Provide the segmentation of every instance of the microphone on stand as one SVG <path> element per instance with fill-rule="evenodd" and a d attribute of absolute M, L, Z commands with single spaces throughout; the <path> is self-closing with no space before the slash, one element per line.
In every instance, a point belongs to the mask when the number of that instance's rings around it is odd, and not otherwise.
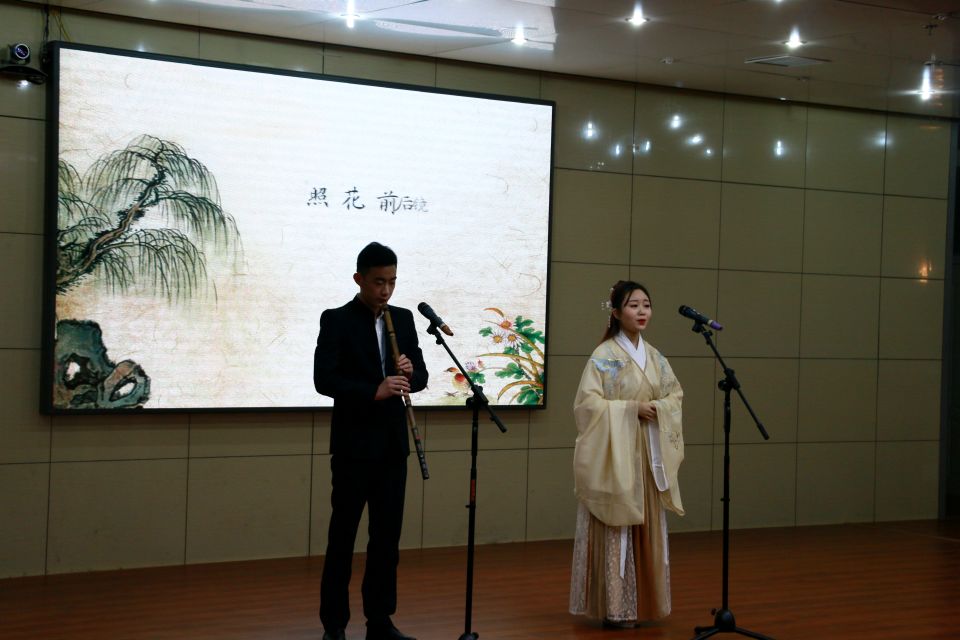
<path fill-rule="evenodd" d="M 426 302 L 421 302 L 417 307 L 421 314 L 425 316 L 430 321 L 432 325 L 439 327 L 443 332 L 449 336 L 453 336 L 454 334 L 452 330 L 446 324 Z"/>
<path fill-rule="evenodd" d="M 678 310 L 681 315 L 701 324 L 707 325 L 712 329 L 719 331 L 723 329 L 723 326 L 718 322 L 709 318 L 697 311 L 697 310 L 685 305 L 681 305 Z"/>

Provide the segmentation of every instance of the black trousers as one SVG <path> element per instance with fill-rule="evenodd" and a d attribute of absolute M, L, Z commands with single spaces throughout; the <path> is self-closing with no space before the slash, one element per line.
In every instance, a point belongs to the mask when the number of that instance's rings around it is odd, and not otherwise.
<path fill-rule="evenodd" d="M 364 505 L 368 507 L 369 535 L 365 570 L 362 585 L 363 609 L 369 626 L 384 625 L 395 612 L 397 603 L 396 584 L 399 555 L 398 547 L 402 526 L 407 468 L 406 456 L 395 456 L 377 460 L 359 460 L 333 455 L 331 459 L 332 481 L 332 511 L 321 583 L 320 618 L 325 630 L 345 629 L 350 618 L 349 592 L 354 544 Z"/>

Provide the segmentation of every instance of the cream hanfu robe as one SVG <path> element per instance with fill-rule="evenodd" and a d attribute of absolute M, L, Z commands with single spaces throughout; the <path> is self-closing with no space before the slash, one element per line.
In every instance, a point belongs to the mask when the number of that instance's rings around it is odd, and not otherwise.
<path fill-rule="evenodd" d="M 621 333 L 597 346 L 584 370 L 573 408 L 578 431 L 574 456 L 575 493 L 579 501 L 571 582 L 570 612 L 619 623 L 663 618 L 671 611 L 669 557 L 665 509 L 683 515 L 677 474 L 685 452 L 682 431 L 682 389 L 664 355 L 641 339 L 637 348 Z M 638 418 L 639 402 L 654 402 L 658 420 L 649 423 Z"/>

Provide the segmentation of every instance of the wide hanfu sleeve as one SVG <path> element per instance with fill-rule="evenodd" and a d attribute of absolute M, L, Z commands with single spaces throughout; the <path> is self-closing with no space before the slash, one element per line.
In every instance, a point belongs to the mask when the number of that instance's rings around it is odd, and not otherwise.
<path fill-rule="evenodd" d="M 666 358 L 657 351 L 651 350 L 659 372 L 659 384 L 658 397 L 653 401 L 657 412 L 657 437 L 650 439 L 659 445 L 659 459 L 667 484 L 666 490 L 661 492 L 661 502 L 664 507 L 680 515 L 684 514 L 680 493 L 678 479 L 679 468 L 684 458 L 684 444 L 682 428 L 682 404 L 683 392 L 680 384 Z"/>
<path fill-rule="evenodd" d="M 642 451 L 638 436 L 638 416 L 639 402 L 634 399 L 620 399 L 621 387 L 626 361 L 601 357 L 595 352 L 585 367 L 574 403 L 574 414 L 578 432 L 574 456 L 575 493 L 596 518 L 610 526 L 637 525 L 643 523 L 643 486 L 638 459 Z"/>

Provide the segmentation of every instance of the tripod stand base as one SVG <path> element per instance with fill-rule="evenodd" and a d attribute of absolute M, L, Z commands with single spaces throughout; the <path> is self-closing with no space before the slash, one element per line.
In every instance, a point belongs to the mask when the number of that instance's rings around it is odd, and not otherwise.
<path fill-rule="evenodd" d="M 458 640 L 477 640 L 479 636 L 479 634 L 472 632 L 468 633 L 465 633 L 460 636 Z"/>
<path fill-rule="evenodd" d="M 734 614 L 728 609 L 715 610 L 714 626 L 710 627 L 695 627 L 693 631 L 697 634 L 693 640 L 701 640 L 712 636 L 719 633 L 733 633 L 761 640 L 773 640 L 773 638 L 742 628 L 736 626 Z"/>

